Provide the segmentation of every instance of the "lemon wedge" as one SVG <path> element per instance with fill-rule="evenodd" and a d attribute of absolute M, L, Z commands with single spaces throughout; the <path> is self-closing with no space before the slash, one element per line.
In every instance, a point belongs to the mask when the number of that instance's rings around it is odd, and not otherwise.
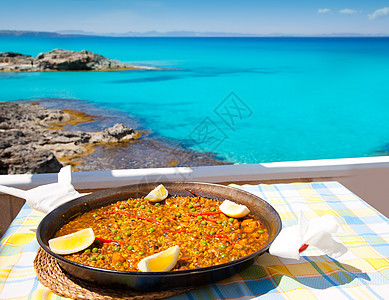
<path fill-rule="evenodd" d="M 82 250 L 90 246 L 94 242 L 95 238 L 94 232 L 93 232 L 92 228 L 87 228 L 76 232 L 63 236 L 51 239 L 48 241 L 50 249 L 55 253 L 64 255 L 65 254 L 69 254 L 77 252 Z"/>
<path fill-rule="evenodd" d="M 168 192 L 166 188 L 161 184 L 160 185 L 153 189 L 145 198 L 151 202 L 160 202 L 166 198 L 167 198 L 168 194 Z"/>
<path fill-rule="evenodd" d="M 247 207 L 247 206 L 239 204 L 236 203 L 226 199 L 223 202 L 219 207 L 220 210 L 226 215 L 230 217 L 237 218 L 241 218 L 247 215 L 250 211 Z"/>
<path fill-rule="evenodd" d="M 176 245 L 165 250 L 147 257 L 141 260 L 138 264 L 138 269 L 143 272 L 161 272 L 170 271 L 175 265 L 178 259 L 179 251 L 179 246 Z"/>

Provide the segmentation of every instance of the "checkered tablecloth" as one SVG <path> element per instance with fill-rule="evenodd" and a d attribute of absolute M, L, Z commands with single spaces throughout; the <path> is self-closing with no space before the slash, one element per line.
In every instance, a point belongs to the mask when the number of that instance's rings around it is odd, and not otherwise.
<path fill-rule="evenodd" d="M 281 259 L 267 253 L 257 258 L 254 264 L 244 271 L 226 280 L 170 298 L 175 300 L 182 299 L 295 299 L 380 299 L 389 298 L 389 220 L 340 184 L 336 182 L 322 182 L 320 183 L 305 183 L 234 186 L 252 193 L 268 201 L 280 214 L 284 227 L 296 224 L 299 211 L 303 212 L 307 218 L 311 218 L 328 214 L 334 215 L 343 226 L 345 233 L 337 235 L 337 239 L 347 246 L 349 251 L 337 260 L 332 259 L 313 247 L 307 249 L 300 260 Z M 0 241 L 0 299 L 61 299 L 39 283 L 33 269 L 33 260 L 39 247 L 33 231 L 38 225 L 43 215 L 25 205 L 8 229 Z"/>

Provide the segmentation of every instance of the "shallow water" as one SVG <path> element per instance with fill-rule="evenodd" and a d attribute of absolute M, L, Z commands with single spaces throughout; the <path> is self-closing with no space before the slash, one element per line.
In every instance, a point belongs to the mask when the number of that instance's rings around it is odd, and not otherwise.
<path fill-rule="evenodd" d="M 157 137 L 180 142 L 184 146 L 194 150 L 215 152 L 221 158 L 231 162 L 249 163 L 296 160 L 369 156 L 386 153 L 389 136 L 389 98 L 387 90 L 389 74 L 389 38 L 104 38 L 100 37 L 66 38 L 0 37 L 0 51 L 11 51 L 34 55 L 55 48 L 74 50 L 87 49 L 121 61 L 154 65 L 179 69 L 162 71 L 77 72 L 13 73 L 0 73 L 0 101 L 43 98 L 78 99 L 88 101 L 98 108 L 118 110 L 128 116 L 137 128 L 152 130 L 150 138 Z"/>
<path fill-rule="evenodd" d="M 78 157 L 74 157 L 70 160 L 73 170 L 84 171 L 148 168 L 195 166 L 203 166 L 229 164 L 228 162 L 218 159 L 214 153 L 207 152 L 203 153 L 189 149 L 183 148 L 180 143 L 159 136 L 155 136 L 150 130 L 140 130 L 141 138 L 124 142 L 94 145 L 92 151 L 86 155 Z M 120 123 L 130 128 L 139 128 L 140 126 L 136 118 L 131 117 L 125 112 L 113 109 L 101 108 L 97 106 L 92 102 L 79 100 L 47 98 L 24 101 L 27 103 L 34 103 L 38 102 L 40 106 L 50 109 L 63 109 L 78 110 L 97 117 L 92 121 L 66 126 L 63 130 L 90 132 L 95 131 L 101 131 L 118 123 Z"/>

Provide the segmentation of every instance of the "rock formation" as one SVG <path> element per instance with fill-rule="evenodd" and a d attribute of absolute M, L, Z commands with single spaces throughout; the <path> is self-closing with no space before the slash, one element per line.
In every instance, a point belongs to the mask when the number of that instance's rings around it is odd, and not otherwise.
<path fill-rule="evenodd" d="M 65 123 L 71 120 L 72 116 L 64 111 L 56 110 L 49 110 L 36 105 L 7 102 L 0 102 L 0 174 L 43 173 L 58 172 L 62 165 L 58 160 L 65 157 L 79 156 L 85 154 L 89 151 L 85 146 L 102 143 L 114 143 L 123 142 L 138 138 L 139 134 L 133 130 L 121 124 L 117 124 L 112 127 L 99 132 L 68 131 L 62 130 L 53 130 L 52 126 L 58 123 Z"/>
<path fill-rule="evenodd" d="M 154 70 L 161 69 L 155 67 L 126 64 L 114 59 L 110 59 L 90 51 L 83 50 L 79 52 L 59 49 L 55 49 L 51 51 L 39 54 L 35 57 L 18 53 L 10 52 L 6 52 L 0 53 L 0 71 L 78 71 L 101 70 L 124 70 L 128 69 L 145 70 Z"/>

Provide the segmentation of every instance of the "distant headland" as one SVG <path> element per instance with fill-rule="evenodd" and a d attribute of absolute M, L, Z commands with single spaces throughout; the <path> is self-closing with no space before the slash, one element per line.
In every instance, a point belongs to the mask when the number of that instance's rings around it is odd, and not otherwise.
<path fill-rule="evenodd" d="M 123 63 L 117 60 L 108 58 L 90 51 L 85 50 L 79 51 L 80 52 L 59 49 L 55 49 L 48 52 L 38 54 L 36 57 L 19 53 L 11 52 L 4 52 L 0 53 L 0 71 L 17 71 L 21 72 L 36 71 L 87 71 L 96 70 L 104 71 L 127 70 L 161 70 L 162 68 L 150 66 L 146 66 Z"/>
<path fill-rule="evenodd" d="M 217 32 L 207 31 L 203 32 L 193 31 L 171 31 L 163 32 L 152 30 L 153 31 L 137 32 L 130 31 L 118 33 L 114 32 L 107 33 L 95 32 L 88 32 L 80 30 L 64 30 L 52 32 L 48 31 L 13 30 L 0 30 L 0 36 L 9 37 L 38 37 L 61 38 L 84 37 L 197 37 L 272 37 L 388 37 L 388 34 L 383 33 L 381 34 L 374 34 L 353 32 L 312 34 L 296 33 L 250 33 L 228 32 Z"/>

